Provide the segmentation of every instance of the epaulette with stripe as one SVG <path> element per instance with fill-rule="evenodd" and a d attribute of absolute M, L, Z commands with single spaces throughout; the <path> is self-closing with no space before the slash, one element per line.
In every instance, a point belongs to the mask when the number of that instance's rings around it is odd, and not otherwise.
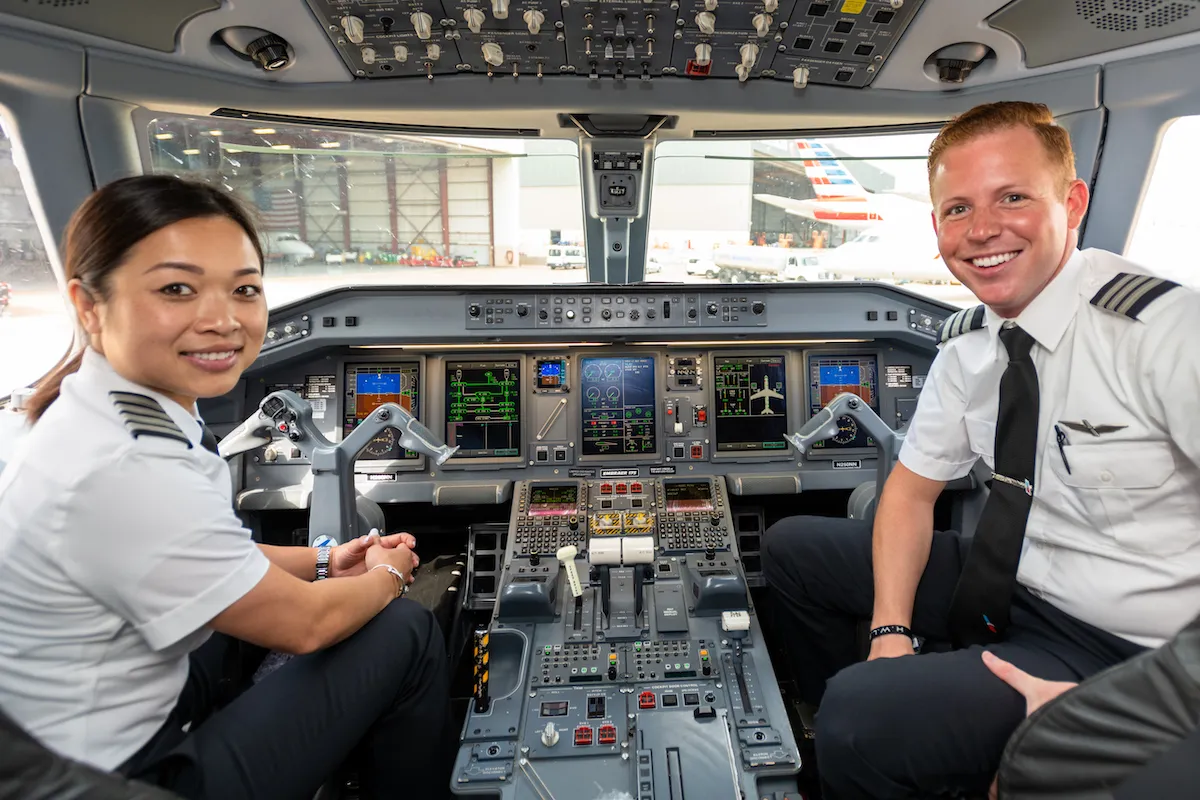
<path fill-rule="evenodd" d="M 1179 286 L 1176 282 L 1153 276 L 1133 273 L 1120 273 L 1107 283 L 1091 298 L 1090 303 L 1105 310 L 1134 319 L 1156 300 Z"/>
<path fill-rule="evenodd" d="M 186 435 L 155 399 L 139 394 L 112 390 L 109 394 L 124 425 L 135 439 L 144 436 L 160 437 L 185 443 L 190 450 L 192 444 Z"/>
<path fill-rule="evenodd" d="M 981 304 L 974 307 L 962 310 L 953 314 L 942 323 L 939 333 L 939 342 L 944 343 L 955 337 L 967 332 L 983 328 L 986 324 L 985 306 Z"/>

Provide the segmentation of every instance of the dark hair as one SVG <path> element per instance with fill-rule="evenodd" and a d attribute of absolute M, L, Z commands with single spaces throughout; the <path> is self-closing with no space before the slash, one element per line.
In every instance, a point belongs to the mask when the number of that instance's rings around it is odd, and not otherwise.
<path fill-rule="evenodd" d="M 224 217 L 234 221 L 247 233 L 262 265 L 263 253 L 255 224 L 248 210 L 233 196 L 213 186 L 165 175 L 145 175 L 121 179 L 108 184 L 91 194 L 76 211 L 67 226 L 62 249 L 65 280 L 78 279 L 93 297 L 104 301 L 109 295 L 111 274 L 123 263 L 131 249 L 148 236 L 175 223 L 197 218 Z M 39 381 L 26 409 L 30 421 L 35 422 L 58 397 L 62 380 L 79 369 L 82 358 L 82 347 L 68 355 L 47 375 Z"/>

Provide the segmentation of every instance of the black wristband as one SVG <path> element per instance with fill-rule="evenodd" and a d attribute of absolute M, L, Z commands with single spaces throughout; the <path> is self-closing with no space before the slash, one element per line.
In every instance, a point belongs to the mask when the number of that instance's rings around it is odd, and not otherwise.
<path fill-rule="evenodd" d="M 883 625 L 870 630 L 869 637 L 872 641 L 881 636 L 896 634 L 908 637 L 915 649 L 917 645 L 917 640 L 912 630 L 906 626 L 900 625 Z"/>

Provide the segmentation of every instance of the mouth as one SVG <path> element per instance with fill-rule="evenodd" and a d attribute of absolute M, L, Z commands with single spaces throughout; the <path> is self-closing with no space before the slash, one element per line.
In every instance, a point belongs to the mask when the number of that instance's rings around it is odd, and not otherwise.
<path fill-rule="evenodd" d="M 1021 254 L 1019 250 L 964 259 L 977 268 L 982 269 L 993 269 L 1011 261 Z"/>
<path fill-rule="evenodd" d="M 241 347 L 232 348 L 226 347 L 219 349 L 211 348 L 203 350 L 185 351 L 181 355 L 192 364 L 206 371 L 215 372 L 221 372 L 232 368 L 237 362 Z"/>

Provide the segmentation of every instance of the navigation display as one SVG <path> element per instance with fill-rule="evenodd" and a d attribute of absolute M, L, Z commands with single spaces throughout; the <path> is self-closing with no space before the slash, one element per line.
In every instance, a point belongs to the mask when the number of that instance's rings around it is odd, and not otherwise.
<path fill-rule="evenodd" d="M 786 450 L 788 446 L 784 436 L 787 431 L 787 395 L 785 360 L 783 355 L 758 356 L 719 356 L 714 358 L 715 414 L 715 439 L 717 452 L 761 452 Z"/>
<path fill-rule="evenodd" d="M 399 362 L 386 364 L 351 364 L 346 366 L 345 373 L 346 400 L 342 428 L 343 440 L 374 410 L 385 403 L 395 403 L 419 418 L 419 364 L 415 362 Z M 369 442 L 359 456 L 359 461 L 417 459 L 419 454 L 400 447 L 396 430 L 388 427 Z M 314 416 L 326 410 L 313 401 Z"/>
<path fill-rule="evenodd" d="M 513 360 L 446 362 L 446 443 L 460 448 L 454 458 L 487 458 L 516 457 L 520 455 L 521 428 L 520 409 L 520 361 Z"/>
<path fill-rule="evenodd" d="M 849 392 L 859 395 L 878 414 L 878 369 L 876 356 L 871 355 L 813 356 L 809 363 L 810 391 L 810 413 L 815 414 L 841 392 Z M 875 447 L 875 440 L 862 431 L 851 417 L 843 416 L 838 420 L 839 430 L 833 438 L 813 445 L 813 449 Z"/>
<path fill-rule="evenodd" d="M 664 484 L 666 512 L 685 512 L 708 511 L 713 509 L 713 501 L 710 484 L 706 481 L 694 482 L 668 482 Z"/>
<path fill-rule="evenodd" d="M 615 358 L 583 358 L 581 362 L 582 422 L 582 454 L 586 456 L 649 454 L 656 452 L 657 444 L 655 408 L 655 365 L 653 357 L 619 357 Z"/>
<path fill-rule="evenodd" d="M 567 516 L 577 513 L 578 489 L 577 484 L 550 486 L 539 484 L 531 488 L 529 503 L 529 516 Z"/>

